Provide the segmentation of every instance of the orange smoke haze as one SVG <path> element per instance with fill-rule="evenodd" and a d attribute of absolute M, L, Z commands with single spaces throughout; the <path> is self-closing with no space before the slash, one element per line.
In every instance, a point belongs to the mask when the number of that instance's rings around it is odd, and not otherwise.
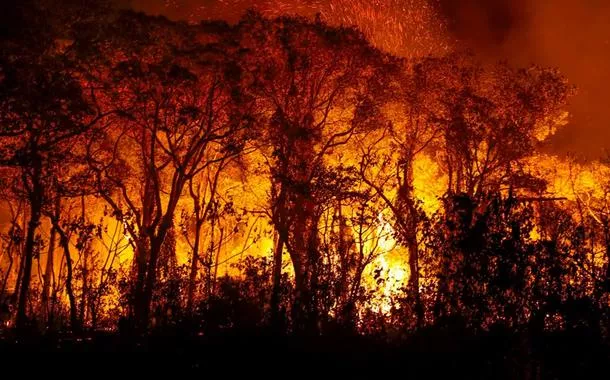
<path fill-rule="evenodd" d="M 315 0 L 300 1 L 284 0 L 131 0 L 131 6 L 146 13 L 161 14 L 173 19 L 187 19 L 191 20 L 219 18 L 234 22 L 248 8 L 255 8 L 268 15 L 293 14 L 312 16 L 318 12 L 333 23 L 356 24 L 378 45 L 399 54 L 425 54 L 459 46 L 470 48 L 480 56 L 492 60 L 506 60 L 519 65 L 536 64 L 547 67 L 558 67 L 579 89 L 578 95 L 572 100 L 570 123 L 553 140 L 549 150 L 559 153 L 569 152 L 593 158 L 603 155 L 605 149 L 610 149 L 610 114 L 607 109 L 610 80 L 610 3 L 605 0 L 557 0 L 550 2 L 531 0 L 377 0 L 373 1 Z"/>

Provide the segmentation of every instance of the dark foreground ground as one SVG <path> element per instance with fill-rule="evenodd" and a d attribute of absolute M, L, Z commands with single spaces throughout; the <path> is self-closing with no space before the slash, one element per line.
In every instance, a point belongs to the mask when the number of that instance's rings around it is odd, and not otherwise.
<path fill-rule="evenodd" d="M 601 340 L 583 333 L 548 334 L 534 339 L 517 334 L 493 333 L 477 336 L 465 333 L 442 331 L 426 331 L 399 343 L 389 343 L 383 340 L 359 337 L 272 337 L 260 332 L 230 332 L 208 336 L 192 336 L 174 333 L 158 334 L 140 338 L 100 333 L 78 338 L 66 335 L 17 337 L 14 333 L 5 331 L 0 338 L 1 357 L 7 360 L 25 360 L 32 364 L 31 370 L 57 368 L 57 363 L 63 363 L 60 371 L 65 371 L 93 375 L 98 372 L 124 374 L 128 372 L 140 373 L 193 372 L 202 374 L 219 373 L 228 375 L 242 373 L 253 379 L 263 376 L 283 374 L 298 378 L 302 375 L 322 376 L 329 371 L 356 374 L 373 373 L 391 373 L 393 378 L 506 379 L 610 379 L 610 350 Z M 45 367 L 47 362 L 54 367 Z"/>

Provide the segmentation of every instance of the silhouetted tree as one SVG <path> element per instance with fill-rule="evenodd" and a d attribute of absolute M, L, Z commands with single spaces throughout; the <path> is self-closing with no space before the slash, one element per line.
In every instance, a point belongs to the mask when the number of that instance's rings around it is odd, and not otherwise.
<path fill-rule="evenodd" d="M 0 153 L 0 165 L 15 168 L 21 180 L 21 191 L 29 205 L 29 216 L 23 256 L 24 263 L 17 316 L 18 323 L 22 328 L 26 321 L 26 305 L 29 293 L 33 257 L 36 253 L 36 231 L 40 222 L 42 208 L 47 200 L 47 194 L 56 164 L 64 158 L 73 140 L 94 125 L 104 116 L 91 105 L 79 81 L 79 66 L 69 46 L 64 44 L 65 33 L 45 27 L 43 22 L 37 29 L 31 24 L 22 33 L 3 40 L 2 48 L 5 53 L 1 59 L 2 75 L 0 79 L 0 134 L 2 149 Z M 24 5 L 22 15 L 33 22 L 39 17 L 43 17 L 43 11 L 39 8 Z"/>
<path fill-rule="evenodd" d="M 318 227 L 324 204 L 332 199 L 333 187 L 341 186 L 340 179 L 332 178 L 324 163 L 330 153 L 346 143 L 357 131 L 357 125 L 350 120 L 349 109 L 357 106 L 366 90 L 367 80 L 374 70 L 373 62 L 382 60 L 381 54 L 370 46 L 359 32 L 353 30 L 330 28 L 320 22 L 310 23 L 302 19 L 282 18 L 275 20 L 268 20 L 250 12 L 239 24 L 241 45 L 249 52 L 244 65 L 249 81 L 249 86 L 257 101 L 267 111 L 262 121 L 272 184 L 271 203 L 271 218 L 278 234 L 276 246 L 276 267 L 280 266 L 281 251 L 286 247 L 294 268 L 297 293 L 293 310 L 295 330 L 317 331 L 318 308 L 316 298 L 320 260 L 320 247 Z"/>
<path fill-rule="evenodd" d="M 99 194 L 112 208 L 119 219 L 125 222 L 135 246 L 135 281 L 133 291 L 133 318 L 140 330 L 146 328 L 157 275 L 159 257 L 167 234 L 174 224 L 174 218 L 178 203 L 189 180 L 210 166 L 241 154 L 248 140 L 247 98 L 243 97 L 239 85 L 240 74 L 232 60 L 230 46 L 218 47 L 216 35 L 207 36 L 202 30 L 185 30 L 162 21 L 158 23 L 133 15 L 132 22 L 139 23 L 147 30 L 141 38 L 126 41 L 116 52 L 110 51 L 116 57 L 107 75 L 107 91 L 103 100 L 108 108 L 120 108 L 120 115 L 105 132 L 102 141 L 93 141 L 89 149 L 91 166 L 96 175 L 101 190 Z M 119 38 L 124 30 L 120 28 L 108 37 Z M 104 187 L 110 182 L 117 190 L 109 191 Z M 115 163 L 121 163 L 123 172 L 117 172 Z M 203 43 L 195 38 L 200 31 Z M 97 150 L 105 154 L 96 155 Z"/>

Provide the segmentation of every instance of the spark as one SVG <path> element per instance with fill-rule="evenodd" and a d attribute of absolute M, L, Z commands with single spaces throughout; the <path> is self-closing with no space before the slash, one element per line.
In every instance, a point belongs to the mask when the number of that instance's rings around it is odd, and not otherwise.
<path fill-rule="evenodd" d="M 197 5 L 187 18 L 194 22 L 202 20 L 223 19 L 233 22 L 237 21 L 247 9 L 253 9 L 268 17 L 277 17 L 287 15 L 296 15 L 313 18 L 318 13 L 322 20 L 334 26 L 358 27 L 376 47 L 391 53 L 406 57 L 414 57 L 447 52 L 452 48 L 447 36 L 447 26 L 437 11 L 436 0 L 392 0 L 380 1 L 358 0 L 259 0 L 255 1 L 243 0 L 216 0 Z M 167 3 L 175 9 L 189 6 L 174 0 Z"/>

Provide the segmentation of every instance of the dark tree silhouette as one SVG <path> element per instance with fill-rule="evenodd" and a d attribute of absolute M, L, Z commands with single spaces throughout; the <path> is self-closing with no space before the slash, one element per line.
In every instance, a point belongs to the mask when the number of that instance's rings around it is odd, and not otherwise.
<path fill-rule="evenodd" d="M 137 39 L 130 35 L 118 52 L 109 51 L 116 56 L 111 62 L 103 95 L 106 107 L 119 110 L 119 116 L 106 128 L 102 141 L 93 140 L 89 148 L 91 168 L 96 174 L 100 190 L 99 194 L 111 207 L 119 219 L 126 223 L 136 251 L 135 278 L 133 293 L 133 320 L 140 329 L 146 329 L 157 273 L 159 257 L 167 234 L 172 228 L 178 203 L 185 187 L 196 175 L 210 166 L 241 154 L 248 141 L 247 128 L 249 124 L 247 99 L 241 95 L 238 70 L 233 60 L 230 46 L 218 46 L 218 35 L 205 35 L 205 30 L 188 31 L 177 28 L 173 29 L 163 22 L 157 23 L 131 15 L 131 23 L 139 23 L 149 30 Z M 109 38 L 123 38 L 124 28 L 111 32 Z M 114 190 L 108 191 L 107 183 L 113 184 Z M 195 40 L 198 31 L 202 41 Z"/>
<path fill-rule="evenodd" d="M 29 207 L 29 218 L 24 246 L 22 283 L 19 289 L 18 324 L 23 327 L 26 322 L 26 308 L 29 292 L 33 258 L 36 254 L 36 231 L 40 222 L 42 209 L 48 199 L 48 193 L 58 162 L 64 159 L 74 140 L 105 116 L 93 107 L 79 82 L 79 65 L 70 46 L 64 43 L 67 32 L 43 27 L 36 30 L 31 25 L 2 41 L 3 56 L 1 61 L 2 75 L 0 82 L 0 137 L 2 141 L 1 166 L 15 168 L 14 174 L 21 179 L 20 191 L 27 200 Z M 34 20 L 43 16 L 40 9 L 25 3 L 19 14 Z"/>
<path fill-rule="evenodd" d="M 330 200 L 341 183 L 327 170 L 325 160 L 332 151 L 345 144 L 358 132 L 357 124 L 351 122 L 349 114 L 342 118 L 339 113 L 346 113 L 362 101 L 370 77 L 375 69 L 374 62 L 382 62 L 383 56 L 369 45 L 360 33 L 349 29 L 332 29 L 320 22 L 311 24 L 304 20 L 284 18 L 269 20 L 251 12 L 240 23 L 242 45 L 250 52 L 245 61 L 245 68 L 254 97 L 267 111 L 262 121 L 272 183 L 271 206 L 271 218 L 278 234 L 276 245 L 276 268 L 280 267 L 281 252 L 286 246 L 294 268 L 297 293 L 293 310 L 296 330 L 315 331 L 318 317 L 316 298 L 317 278 L 321 259 L 318 227 L 324 204 Z M 335 121 L 335 114 L 340 118 Z"/>

